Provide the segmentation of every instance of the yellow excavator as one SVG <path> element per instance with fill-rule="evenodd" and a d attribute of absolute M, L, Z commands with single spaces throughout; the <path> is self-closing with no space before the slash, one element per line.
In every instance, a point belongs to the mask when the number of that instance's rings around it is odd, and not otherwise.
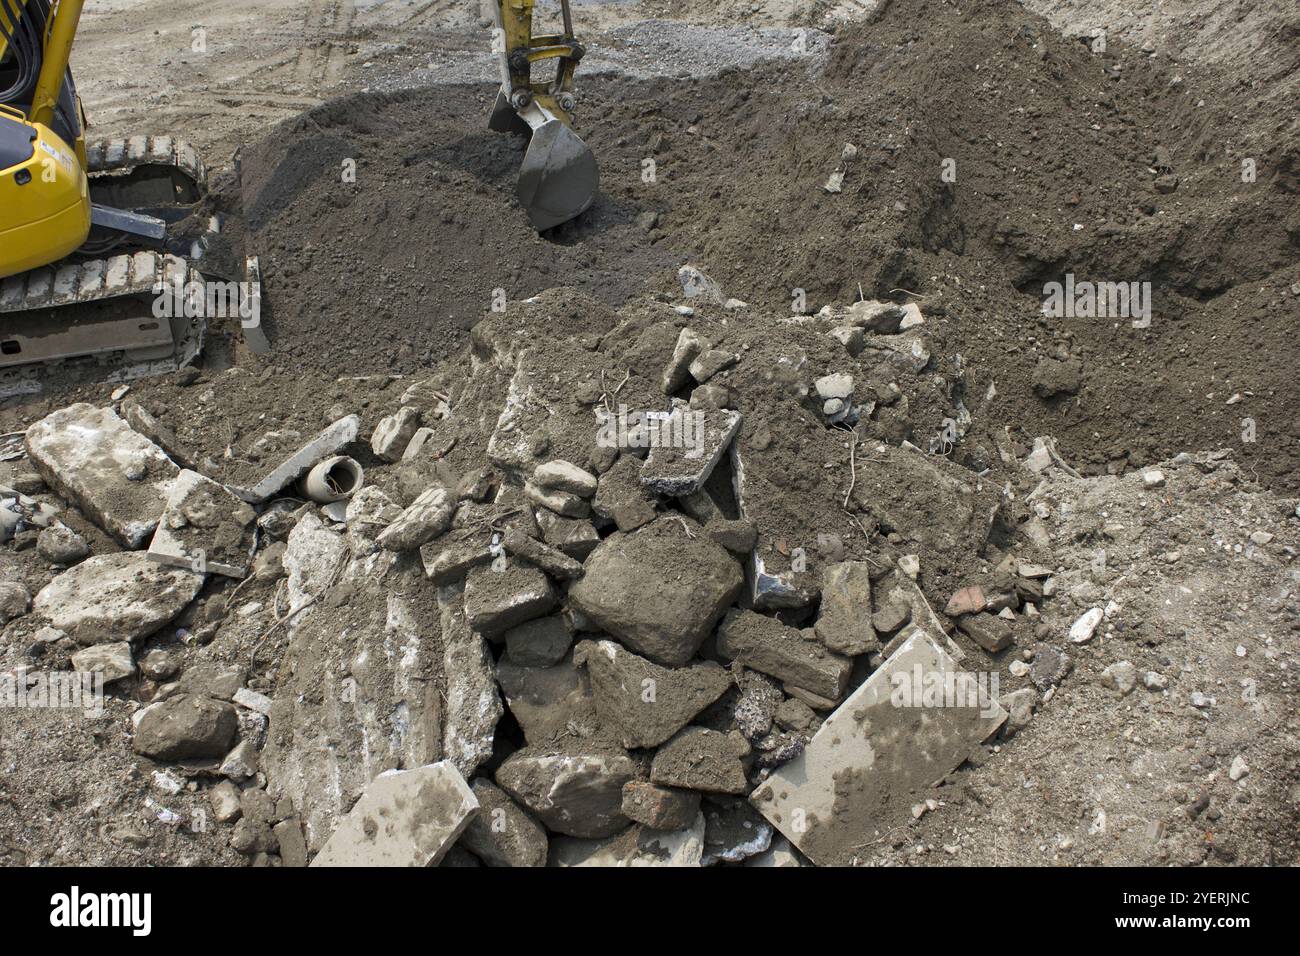
<path fill-rule="evenodd" d="M 86 139 L 86 120 L 68 63 L 85 0 L 0 0 L 0 397 L 41 390 L 41 378 L 57 370 L 76 379 L 92 365 L 110 382 L 173 370 L 194 360 L 201 350 L 207 322 L 202 306 L 158 308 L 160 293 L 203 288 L 194 261 L 204 242 L 174 234 L 170 227 L 201 214 L 207 175 L 197 151 L 171 136 L 141 136 L 95 142 Z M 576 101 L 574 73 L 584 51 L 574 35 L 569 0 L 561 0 L 563 33 L 533 35 L 534 0 L 497 0 L 493 46 L 501 67 L 501 88 L 489 122 L 491 129 L 530 135 L 517 188 L 518 199 L 536 230 L 547 230 L 577 217 L 593 203 L 599 171 L 590 150 L 571 129 Z M 554 59 L 556 72 L 550 80 L 533 80 L 533 65 Z"/>

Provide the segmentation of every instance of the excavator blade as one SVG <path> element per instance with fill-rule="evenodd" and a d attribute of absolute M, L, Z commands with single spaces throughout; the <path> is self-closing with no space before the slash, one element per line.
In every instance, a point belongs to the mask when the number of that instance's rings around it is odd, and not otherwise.
<path fill-rule="evenodd" d="M 521 169 L 516 193 L 535 229 L 543 231 L 575 218 L 591 206 L 600 180 L 597 164 L 589 147 L 551 110 L 535 100 L 518 114 L 532 130 L 532 135 Z"/>

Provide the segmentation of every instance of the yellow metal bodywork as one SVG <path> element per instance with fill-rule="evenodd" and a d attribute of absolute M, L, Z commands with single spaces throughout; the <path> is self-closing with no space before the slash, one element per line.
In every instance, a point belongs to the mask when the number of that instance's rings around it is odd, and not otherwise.
<path fill-rule="evenodd" d="M 47 127 L 40 124 L 30 124 L 37 132 L 31 159 L 0 171 L 0 279 L 55 262 L 72 253 L 86 241 L 91 227 L 91 203 L 87 177 L 75 149 Z M 10 110 L 1 114 L 11 119 Z"/>
<path fill-rule="evenodd" d="M 32 158 L 0 172 L 0 279 L 49 264 L 66 257 L 85 243 L 91 229 L 91 203 L 87 178 L 84 132 L 69 144 L 51 128 L 84 0 L 59 0 L 47 24 L 42 53 L 42 64 L 28 113 L 0 106 L 0 117 L 7 121 L 23 123 L 36 132 Z M 0 4 L 0 14 L 12 28 L 12 13 Z M 78 126 L 84 131 L 84 117 Z M 0 57 L 5 52 L 0 42 Z"/>

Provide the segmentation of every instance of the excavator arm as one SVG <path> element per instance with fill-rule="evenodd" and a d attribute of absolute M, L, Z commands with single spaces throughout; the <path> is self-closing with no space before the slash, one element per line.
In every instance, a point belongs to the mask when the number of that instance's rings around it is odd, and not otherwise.
<path fill-rule="evenodd" d="M 577 101 L 573 74 L 585 51 L 574 35 L 569 0 L 561 0 L 563 33 L 549 35 L 533 34 L 534 0 L 497 0 L 495 7 L 497 25 L 492 43 L 500 64 L 502 83 L 489 124 L 496 131 L 521 133 L 531 137 L 520 174 L 516 195 L 539 232 L 569 221 L 588 209 L 594 200 L 600 178 L 593 153 L 571 128 Z M 533 66 L 554 60 L 556 70 L 550 80 L 534 80 Z"/>

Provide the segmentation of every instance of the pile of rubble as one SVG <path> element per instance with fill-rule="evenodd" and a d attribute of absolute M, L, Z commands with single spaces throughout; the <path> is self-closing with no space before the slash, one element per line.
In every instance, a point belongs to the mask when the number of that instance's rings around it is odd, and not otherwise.
<path fill-rule="evenodd" d="M 920 308 L 868 301 L 814 315 L 758 316 L 687 267 L 681 304 L 647 300 L 614 312 L 565 289 L 515 303 L 476 326 L 468 361 L 404 383 L 373 423 L 334 407 L 314 438 L 261 421 L 258 458 L 239 456 L 213 423 L 119 387 L 110 406 L 75 404 L 34 422 L 0 483 L 9 550 L 39 556 L 44 586 L 0 585 L 7 662 L 96 673 L 130 707 L 131 748 L 150 765 L 162 799 L 191 800 L 177 826 L 210 813 L 236 850 L 262 864 L 788 865 L 852 863 L 888 831 L 925 812 L 931 788 L 990 738 L 1023 728 L 1039 698 L 1032 689 L 999 696 L 983 662 L 1003 655 L 1047 693 L 1069 671 L 1064 646 L 1038 618 L 1052 572 L 1030 526 L 1015 554 L 990 543 L 1009 509 L 995 470 L 1022 467 L 1010 446 L 991 463 L 951 453 L 968 426 L 960 369 L 938 356 Z M 208 415 L 247 373 L 237 368 L 201 379 Z M 94 548 L 72 526 L 77 513 L 102 533 Z M 1059 468 L 1044 446 L 1033 468 Z"/>

